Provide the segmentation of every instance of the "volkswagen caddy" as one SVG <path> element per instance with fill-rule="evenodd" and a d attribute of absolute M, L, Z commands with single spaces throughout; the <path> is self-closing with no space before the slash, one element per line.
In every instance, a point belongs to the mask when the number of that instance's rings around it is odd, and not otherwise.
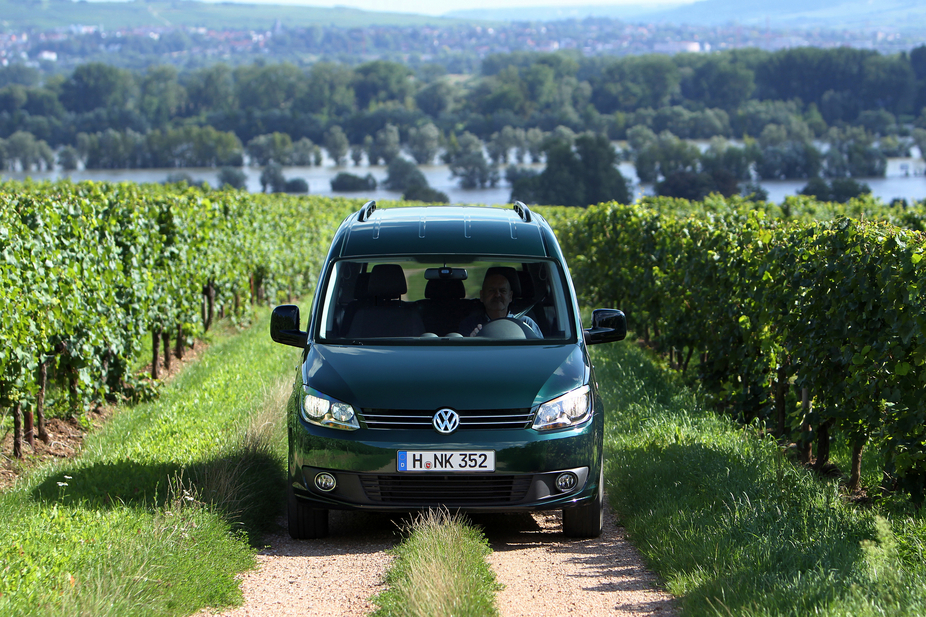
<path fill-rule="evenodd" d="M 327 535 L 329 509 L 409 512 L 434 507 L 473 512 L 500 512 L 562 509 L 563 532 L 570 537 L 597 537 L 602 528 L 604 412 L 587 346 L 624 339 L 626 332 L 625 314 L 615 309 L 595 309 L 591 328 L 582 330 L 576 294 L 563 256 L 549 223 L 519 202 L 512 208 L 460 207 L 419 207 L 380 209 L 370 201 L 340 224 L 325 260 L 305 331 L 300 328 L 300 309 L 293 304 L 275 307 L 270 324 L 273 341 L 304 348 L 288 407 L 288 531 L 296 540 Z M 505 315 L 489 318 L 489 302 L 508 304 Z"/>

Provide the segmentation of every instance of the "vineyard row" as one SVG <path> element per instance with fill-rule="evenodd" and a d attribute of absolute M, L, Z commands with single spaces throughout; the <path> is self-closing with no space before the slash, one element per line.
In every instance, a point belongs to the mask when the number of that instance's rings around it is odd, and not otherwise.
<path fill-rule="evenodd" d="M 184 344 L 207 329 L 218 312 L 245 318 L 253 301 L 280 302 L 307 292 L 314 283 L 332 228 L 357 205 L 344 199 L 262 196 L 233 191 L 180 190 L 151 185 L 92 183 L 0 183 L 0 312 L 4 317 L 0 332 L 0 407 L 14 412 L 14 454 L 21 457 L 21 440 L 47 439 L 42 422 L 48 376 L 58 380 L 72 412 L 81 413 L 95 402 L 116 396 L 134 396 L 147 386 L 130 372 L 145 337 L 153 337 L 152 377 L 157 378 L 158 350 L 162 343 L 167 363 L 173 337 L 176 355 L 182 355 Z"/>
<path fill-rule="evenodd" d="M 918 231 L 922 211 L 891 209 L 871 200 L 840 207 L 794 198 L 782 208 L 713 197 L 701 204 L 658 198 L 633 206 L 607 204 L 589 208 L 580 217 L 558 221 L 559 233 L 572 265 L 573 276 L 586 304 L 621 306 L 638 335 L 668 355 L 670 363 L 681 371 L 695 370 L 711 402 L 744 422 L 757 422 L 797 445 L 802 458 L 809 463 L 816 443 L 816 466 L 827 464 L 831 434 L 845 436 L 854 452 L 850 488 L 858 488 L 862 448 L 877 447 L 883 454 L 885 481 L 921 501 L 926 487 L 926 263 L 926 235 Z"/>

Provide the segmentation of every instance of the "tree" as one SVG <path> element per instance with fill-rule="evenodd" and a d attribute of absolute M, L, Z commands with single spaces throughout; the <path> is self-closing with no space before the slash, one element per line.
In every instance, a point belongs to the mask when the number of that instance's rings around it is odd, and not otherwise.
<path fill-rule="evenodd" d="M 246 188 L 247 175 L 241 169 L 226 166 L 221 168 L 218 174 L 217 181 L 219 187 L 222 188 L 227 186 L 236 189 L 242 189 Z"/>
<path fill-rule="evenodd" d="M 406 148 L 418 164 L 429 165 L 440 150 L 440 132 L 434 124 L 430 122 L 419 128 L 413 127 L 409 129 L 409 136 Z"/>
<path fill-rule="evenodd" d="M 67 109 L 80 113 L 87 112 L 100 108 L 124 108 L 135 98 L 137 90 L 132 74 L 125 70 L 97 62 L 77 66 L 69 78 L 64 81 L 61 87 L 61 99 Z"/>
<path fill-rule="evenodd" d="M 926 129 L 917 127 L 912 130 L 912 136 L 915 144 L 919 150 L 921 159 L 926 160 Z"/>
<path fill-rule="evenodd" d="M 642 182 L 655 182 L 660 175 L 667 178 L 670 174 L 683 171 L 696 172 L 700 157 L 700 152 L 696 145 L 680 139 L 668 131 L 663 131 L 657 136 L 649 129 L 645 127 L 635 127 L 628 131 L 628 144 L 631 150 L 631 156 L 636 168 L 637 175 Z"/>
<path fill-rule="evenodd" d="M 457 95 L 457 89 L 449 82 L 445 80 L 440 80 L 423 87 L 415 96 L 415 100 L 418 107 L 426 114 L 433 118 L 437 118 L 443 113 L 451 110 Z"/>
<path fill-rule="evenodd" d="M 494 164 L 507 164 L 509 160 L 509 154 L 513 151 L 523 150 L 526 142 L 526 137 L 524 129 L 516 129 L 510 126 L 505 126 L 501 131 L 493 134 L 490 140 L 487 144 L 487 149 L 490 157 Z"/>
<path fill-rule="evenodd" d="M 193 114 L 213 111 L 220 112 L 229 112 L 236 107 L 235 85 L 231 70 L 225 63 L 218 63 L 192 72 L 184 78 L 183 83 L 186 94 L 188 108 Z"/>
<path fill-rule="evenodd" d="M 324 136 L 324 144 L 330 158 L 335 162 L 337 166 L 342 166 L 346 159 L 350 147 L 348 139 L 342 128 L 338 125 L 334 125 L 327 130 Z"/>
<path fill-rule="evenodd" d="M 831 145 L 826 154 L 826 175 L 833 178 L 850 176 L 855 177 L 883 177 L 886 171 L 887 164 L 885 155 L 875 144 L 874 136 L 861 127 L 847 127 L 843 130 L 833 126 L 826 135 L 826 141 Z"/>
<path fill-rule="evenodd" d="M 356 111 L 357 105 L 355 93 L 352 83 L 355 74 L 345 65 L 328 62 L 319 62 L 312 65 L 308 75 L 307 86 L 304 93 L 295 106 L 301 111 L 316 114 L 324 118 L 341 118 Z"/>
<path fill-rule="evenodd" d="M 603 67 L 601 73 L 590 81 L 593 90 L 592 101 L 598 111 L 606 114 L 618 111 L 633 111 L 642 107 L 649 107 L 657 109 L 665 105 L 679 89 L 680 81 L 679 69 L 669 56 L 651 54 L 642 56 L 628 56 L 613 60 Z"/>
<path fill-rule="evenodd" d="M 270 162 L 262 171 L 260 178 L 261 192 L 281 193 L 286 191 L 286 180 L 283 175 L 281 165 L 275 162 Z"/>
<path fill-rule="evenodd" d="M 387 178 L 383 184 L 386 189 L 396 191 L 404 191 L 414 185 L 420 185 L 427 186 L 428 182 L 423 174 L 414 163 L 399 157 L 397 157 L 389 163 L 387 171 Z"/>
<path fill-rule="evenodd" d="M 354 76 L 352 84 L 357 100 L 360 109 L 370 109 L 373 104 L 394 101 L 404 105 L 407 97 L 411 96 L 413 88 L 410 78 L 412 74 L 411 70 L 404 65 L 394 62 L 382 60 L 377 60 L 357 66 L 354 70 Z"/>
<path fill-rule="evenodd" d="M 400 154 L 401 148 L 398 129 L 395 125 L 388 123 L 377 132 L 371 146 L 368 150 L 368 157 L 371 165 L 376 164 L 381 160 L 388 165 Z"/>
<path fill-rule="evenodd" d="M 727 58 L 716 56 L 708 56 L 702 64 L 693 70 L 691 76 L 682 80 L 681 88 L 685 97 L 698 102 L 707 107 L 715 107 L 731 112 L 739 108 L 752 94 L 755 89 L 755 80 L 753 71 L 746 67 L 732 62 Z"/>
<path fill-rule="evenodd" d="M 140 84 L 140 106 L 143 113 L 152 126 L 164 126 L 186 103 L 186 91 L 178 82 L 178 72 L 175 67 L 167 65 L 149 67 Z"/>
<path fill-rule="evenodd" d="M 525 133 L 525 142 L 524 149 L 519 149 L 517 153 L 518 162 L 523 162 L 525 152 L 529 154 L 532 163 L 537 163 L 541 160 L 543 152 L 543 144 L 545 143 L 547 136 L 543 131 L 535 127 L 528 129 Z"/>
<path fill-rule="evenodd" d="M 240 66 L 233 70 L 236 96 L 241 109 L 248 110 L 282 110 L 291 108 L 294 102 L 301 97 L 307 86 L 305 77 L 300 69 L 294 65 L 285 63 L 263 65 L 257 64 Z"/>
<path fill-rule="evenodd" d="M 57 156 L 58 164 L 66 171 L 72 171 L 77 169 L 80 161 L 80 157 L 77 149 L 69 145 L 62 147 Z"/>
<path fill-rule="evenodd" d="M 275 132 L 271 134 L 258 135 L 247 143 L 246 150 L 251 160 L 252 165 L 259 166 L 265 166 L 273 162 L 280 165 L 287 164 L 292 156 L 293 146 L 290 136 L 284 133 Z"/>
<path fill-rule="evenodd" d="M 19 84 L 11 84 L 0 88 L 0 112 L 5 112 L 9 114 L 15 113 L 25 105 L 28 99 L 27 89 Z"/>
<path fill-rule="evenodd" d="M 750 180 L 752 176 L 752 167 L 758 157 L 758 148 L 753 140 L 747 140 L 744 147 L 733 146 L 721 137 L 716 137 L 710 141 L 709 147 L 701 156 L 701 170 L 712 175 L 722 170 L 729 172 L 736 179 L 742 181 Z"/>
<path fill-rule="evenodd" d="M 18 84 L 24 86 L 36 86 L 42 81 L 42 75 L 39 70 L 31 66 L 21 63 L 12 63 L 6 66 L 0 66 L 0 88 L 12 84 Z"/>
<path fill-rule="evenodd" d="M 351 146 L 350 156 L 355 166 L 360 166 L 363 159 L 363 154 L 367 149 L 365 144 L 357 144 Z"/>
<path fill-rule="evenodd" d="M 526 176 L 515 180 L 511 196 L 512 202 L 517 200 L 533 203 L 582 207 L 611 200 L 626 204 L 631 200 L 626 180 L 617 168 L 618 156 L 612 145 L 605 136 L 584 134 L 576 139 L 575 150 L 563 141 L 551 141 L 546 151 L 547 166 L 538 176 Z"/>
<path fill-rule="evenodd" d="M 292 149 L 287 163 L 296 166 L 310 166 L 315 162 L 316 154 L 319 149 L 310 139 L 304 137 L 292 144 Z"/>
<path fill-rule="evenodd" d="M 54 153 L 44 140 L 36 140 L 31 133 L 23 131 L 17 131 L 6 139 L 5 144 L 6 163 L 11 169 L 18 162 L 23 171 L 29 171 L 34 168 L 41 169 L 43 165 L 46 170 L 54 168 L 55 158 Z"/>
<path fill-rule="evenodd" d="M 452 142 L 447 154 L 450 159 L 449 166 L 452 176 L 460 178 L 460 186 L 465 189 L 472 189 L 477 187 L 484 188 L 489 185 L 493 187 L 498 183 L 499 177 L 498 170 L 487 161 L 483 152 L 483 145 L 480 139 L 466 130 L 456 141 L 456 146 Z"/>

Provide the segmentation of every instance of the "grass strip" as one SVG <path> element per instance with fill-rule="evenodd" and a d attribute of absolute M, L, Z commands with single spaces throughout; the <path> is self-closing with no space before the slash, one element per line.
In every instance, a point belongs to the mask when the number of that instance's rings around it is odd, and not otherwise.
<path fill-rule="evenodd" d="M 669 591 L 680 597 L 685 615 L 926 615 L 926 528 L 922 514 L 897 503 L 885 502 L 863 508 L 846 501 L 836 480 L 822 480 L 788 461 L 772 438 L 759 438 L 754 427 L 742 428 L 700 406 L 697 396 L 636 346 L 629 344 L 597 347 L 592 353 L 609 411 L 606 438 L 606 478 L 608 495 L 633 541 L 653 569 L 662 576 Z"/>
<path fill-rule="evenodd" d="M 279 514 L 285 481 L 282 411 L 287 390 L 280 371 L 290 356 L 295 367 L 297 352 L 271 342 L 267 333 L 268 311 L 260 310 L 253 326 L 239 335 L 217 335 L 203 357 L 166 385 L 157 401 L 120 409 L 101 430 L 88 436 L 80 457 L 39 469 L 0 497 L 0 615 L 189 615 L 204 606 L 224 606 L 240 602 L 240 589 L 233 575 L 256 564 L 251 543 Z"/>
<path fill-rule="evenodd" d="M 430 510 L 419 515 L 405 528 L 406 538 L 392 551 L 394 559 L 386 575 L 388 590 L 376 596 L 373 600 L 379 607 L 374 617 L 484 617 L 498 615 L 494 594 L 499 588 L 494 573 L 485 559 L 491 550 L 483 533 L 466 522 L 462 516 L 449 514 L 446 510 Z"/>

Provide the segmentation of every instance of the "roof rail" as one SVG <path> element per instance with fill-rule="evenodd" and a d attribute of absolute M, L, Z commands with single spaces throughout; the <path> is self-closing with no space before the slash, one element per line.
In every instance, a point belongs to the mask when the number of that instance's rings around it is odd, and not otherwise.
<path fill-rule="evenodd" d="M 531 212 L 529 208 L 521 201 L 515 201 L 513 208 L 522 220 L 527 223 L 531 222 L 532 218 Z"/>
<path fill-rule="evenodd" d="M 371 215 L 372 215 L 376 208 L 376 203 L 374 199 L 365 203 L 361 208 L 359 212 L 358 218 L 358 222 L 363 222 L 369 219 Z"/>

